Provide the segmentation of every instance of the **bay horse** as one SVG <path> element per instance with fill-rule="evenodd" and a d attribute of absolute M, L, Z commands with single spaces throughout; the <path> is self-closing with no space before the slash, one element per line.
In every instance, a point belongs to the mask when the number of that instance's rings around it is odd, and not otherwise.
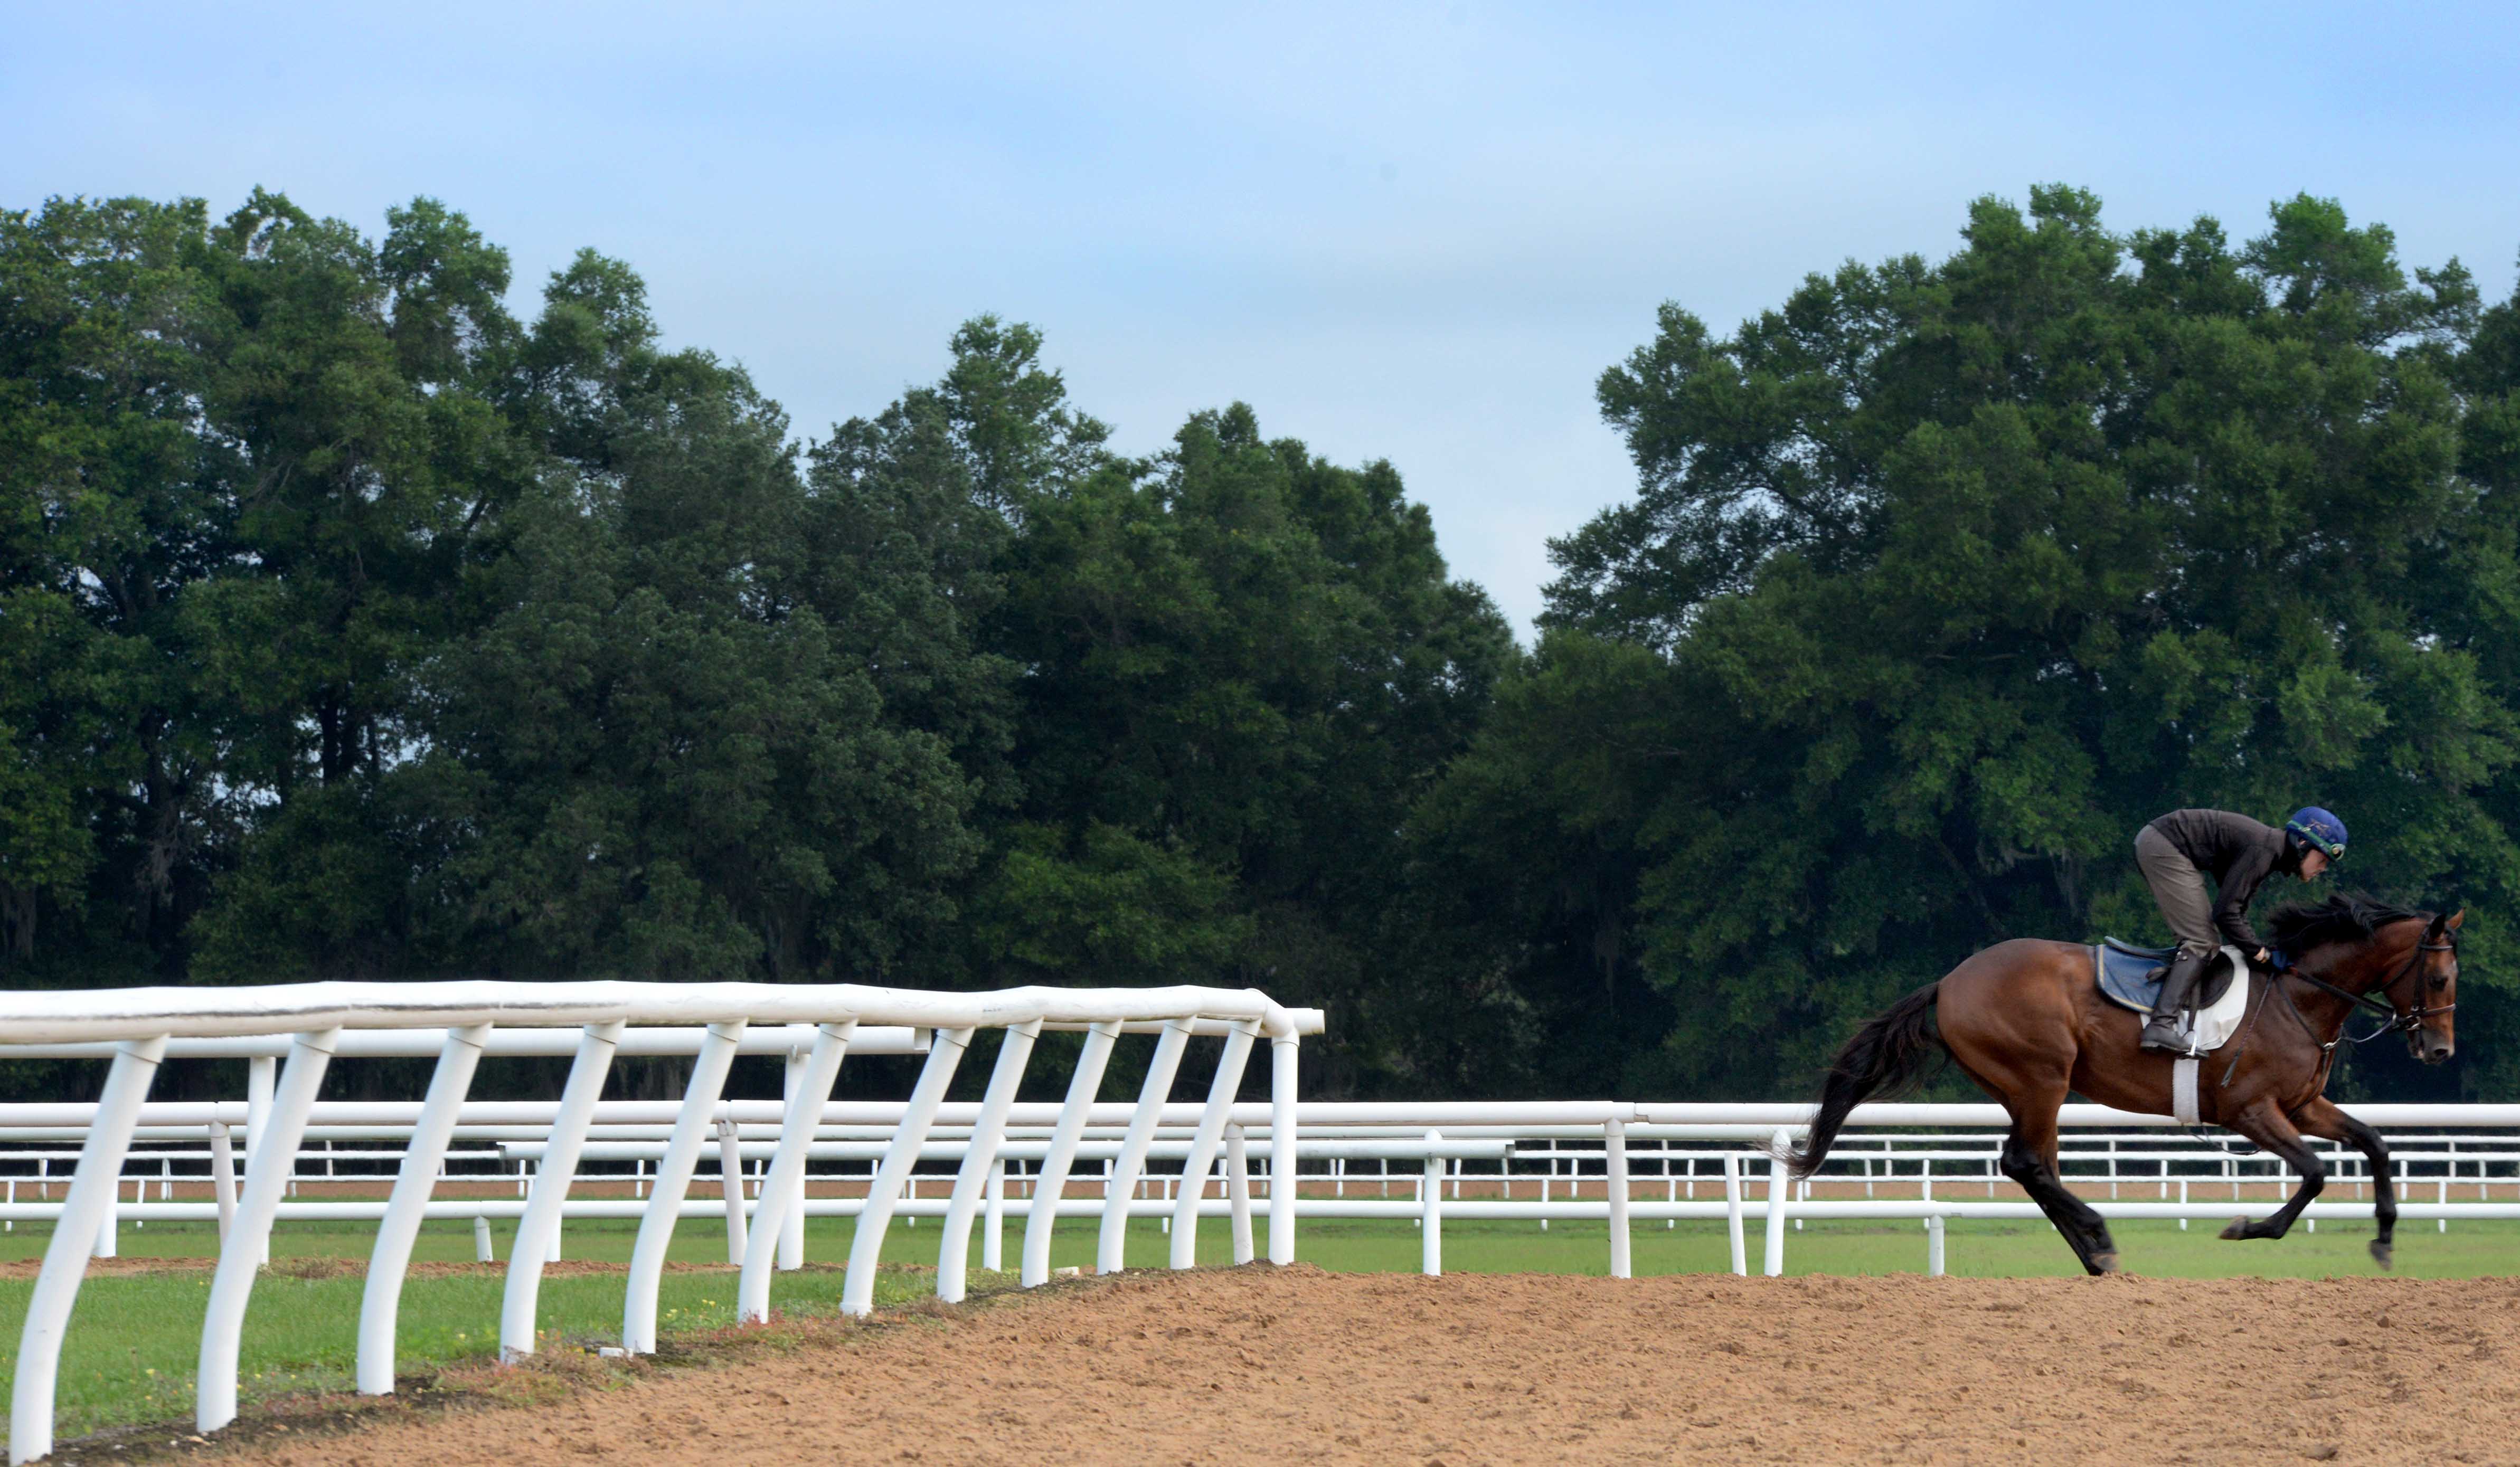
<path fill-rule="evenodd" d="M 1922 1080 L 1940 1050 L 2007 1110 L 2012 1124 L 2001 1154 L 2001 1169 L 2037 1202 L 2092 1275 L 2116 1270 L 2116 1248 L 2103 1217 L 2063 1185 L 2058 1169 L 2058 1113 L 2070 1090 L 2100 1104 L 2136 1112 L 2171 1115 L 2174 1055 L 2138 1047 L 2142 1016 L 2109 1001 L 2097 991 L 2091 946 L 2017 938 L 1986 949 L 1867 1022 L 1835 1057 L 1805 1138 L 1788 1157 L 1796 1180 L 1810 1177 L 1823 1162 L 1849 1113 L 1866 1098 L 1899 1092 Z M 2438 1064 L 2452 1054 L 2458 934 L 2464 915 L 2403 911 L 2360 896 L 2338 895 L 2319 905 L 2285 907 L 2271 918 L 2272 945 L 2292 956 L 2292 966 L 2278 974 L 2255 966 L 2232 981 L 2248 983 L 2249 1016 L 2225 1046 L 2203 1057 L 2197 1079 L 2198 1119 L 2229 1129 L 2285 1160 L 2302 1181 L 2280 1209 L 2263 1220 L 2236 1219 L 2220 1234 L 2225 1239 L 2280 1238 L 2324 1185 L 2323 1169 L 2304 1134 L 2351 1143 L 2369 1160 L 2377 1226 L 2369 1252 L 2382 1268 L 2391 1266 L 2397 1203 L 2383 1137 L 2325 1098 L 2323 1091 L 2347 1020 L 2359 1007 L 2387 1019 L 2368 1036 L 2405 1031 L 2416 1058 Z"/>

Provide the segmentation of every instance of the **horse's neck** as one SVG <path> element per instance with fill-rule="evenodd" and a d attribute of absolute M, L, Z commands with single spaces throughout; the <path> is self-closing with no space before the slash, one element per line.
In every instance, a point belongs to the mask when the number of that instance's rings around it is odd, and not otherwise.
<path fill-rule="evenodd" d="M 2333 1044 L 2354 1008 L 2351 1002 L 2309 983 L 2286 983 L 2286 975 L 2278 974 L 2272 977 L 2273 983 L 2285 985 L 2287 1000 L 2302 1017 L 2321 1044 Z M 2325 980 L 2351 992 L 2362 991 L 2337 975 L 2321 975 Z"/>
<path fill-rule="evenodd" d="M 2369 996 L 2381 990 L 2409 954 L 2389 937 L 2376 934 L 2373 941 L 2353 950 L 2348 960 L 2317 976 L 2351 995 Z M 2341 1029 L 2357 1005 L 2317 986 L 2300 985 L 2294 997 L 2296 1002 L 2316 1025 Z"/>

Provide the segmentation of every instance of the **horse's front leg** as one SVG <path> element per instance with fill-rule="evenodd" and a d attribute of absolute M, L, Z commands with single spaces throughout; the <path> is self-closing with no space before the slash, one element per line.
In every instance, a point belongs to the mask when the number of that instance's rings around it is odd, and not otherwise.
<path fill-rule="evenodd" d="M 2223 1239 L 2282 1238 L 2303 1210 L 2324 1189 L 2324 1168 L 2313 1151 L 2307 1146 L 2289 1119 L 2269 1105 L 2261 1102 L 2226 1125 L 2280 1157 L 2303 1178 L 2298 1189 L 2276 1212 L 2263 1220 L 2236 1219 L 2220 1234 Z"/>
<path fill-rule="evenodd" d="M 2393 1240 L 2398 1212 L 2390 1155 L 2384 1139 L 2377 1131 L 2346 1113 L 2323 1097 L 2315 1098 L 2292 1117 L 2301 1133 L 2352 1144 L 2367 1159 L 2374 1191 L 2376 1231 L 2368 1249 L 2376 1263 L 2385 1270 L 2393 1267 Z"/>

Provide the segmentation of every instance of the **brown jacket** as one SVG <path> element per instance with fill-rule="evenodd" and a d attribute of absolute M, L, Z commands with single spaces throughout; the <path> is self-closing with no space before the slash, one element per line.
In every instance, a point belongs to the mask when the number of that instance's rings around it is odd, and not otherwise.
<path fill-rule="evenodd" d="M 2194 865 L 2215 880 L 2218 892 L 2212 917 L 2218 931 L 2247 954 L 2264 946 L 2247 919 L 2246 910 L 2265 879 L 2272 873 L 2292 874 L 2299 861 L 2285 832 L 2241 815 L 2211 809 L 2180 809 L 2157 819 L 2149 824 Z"/>

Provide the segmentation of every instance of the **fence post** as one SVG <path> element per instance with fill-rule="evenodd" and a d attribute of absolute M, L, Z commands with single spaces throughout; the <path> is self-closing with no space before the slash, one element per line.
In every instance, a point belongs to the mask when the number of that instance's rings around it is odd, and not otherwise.
<path fill-rule="evenodd" d="M 1731 1272 L 1746 1277 L 1746 1253 L 1744 1232 L 1743 1192 L 1739 1153 L 1728 1151 L 1723 1156 L 1724 1181 L 1730 1248 Z"/>
<path fill-rule="evenodd" d="M 495 1262 L 491 1227 L 486 1216 L 476 1214 L 473 1220 L 473 1230 L 477 1264 L 487 1264 Z"/>
<path fill-rule="evenodd" d="M 770 1168 L 762 1180 L 754 1224 L 740 1260 L 738 1322 L 767 1321 L 771 1274 L 789 1249 L 791 1221 L 802 1226 L 802 1178 L 822 1113 L 858 1023 L 852 1019 L 821 1025 L 802 1061 L 787 1067 L 782 1131 Z M 801 1230 L 794 1234 L 801 1267 Z"/>
<path fill-rule="evenodd" d="M 212 1172 L 212 1187 L 218 1210 L 218 1236 L 223 1245 L 232 1225 L 236 1205 L 236 1183 L 231 1131 L 224 1123 L 213 1121 L 209 1127 Z"/>
<path fill-rule="evenodd" d="M 410 1256 L 466 1093 L 490 1031 L 488 1024 L 449 1029 L 380 1225 L 364 1286 L 358 1328 L 355 1386 L 361 1395 L 384 1395 L 393 1393 L 399 1297 Z M 224 1181 L 227 1166 L 225 1127 L 213 1127 L 213 1170 Z M 222 1238 L 234 1204 L 222 1187 Z"/>
<path fill-rule="evenodd" d="M 659 1161 L 635 1242 L 624 1305 L 623 1347 L 632 1354 L 652 1354 L 655 1351 L 657 1295 L 671 1237 L 707 1135 L 715 1104 L 747 1025 L 743 1020 L 710 1023 L 698 1054 L 664 1155 Z"/>
<path fill-rule="evenodd" d="M 998 1160 L 1007 1119 L 1042 1025 L 1033 1019 L 1005 1029 L 1000 1051 L 952 1190 L 942 1230 L 935 1296 L 943 1303 L 958 1303 L 965 1299 L 970 1222 Z"/>
<path fill-rule="evenodd" d="M 1191 1032 L 1189 1019 L 1167 1020 L 1159 1039 L 1118 1155 L 1107 1178 L 1098 1244 L 1096 1273 L 1106 1274 L 1120 1272 L 1124 1265 L 1125 1233 L 1145 1161 Z"/>
<path fill-rule="evenodd" d="M 739 1127 L 731 1117 L 721 1113 L 715 1124 L 720 1155 L 721 1188 L 725 1206 L 727 1245 L 730 1265 L 741 1266 L 749 1243 L 744 1205 L 744 1174 L 742 1161 Z"/>
<path fill-rule="evenodd" d="M 1023 1288 L 1036 1287 L 1048 1281 L 1050 1249 L 1058 1214 L 1079 1141 L 1121 1026 L 1114 1020 L 1090 1026 L 1051 1140 L 1030 1187 L 1019 1278 Z"/>
<path fill-rule="evenodd" d="M 1274 1265 L 1291 1265 L 1295 1256 L 1295 1207 L 1298 1178 L 1297 1093 L 1299 1039 L 1291 1033 L 1272 1037 L 1270 1262 Z"/>
<path fill-rule="evenodd" d="M 1940 1277 L 1946 1274 L 1946 1239 L 1945 1219 L 1937 1214 L 1926 1220 L 1928 1238 L 1928 1276 Z"/>
<path fill-rule="evenodd" d="M 862 1317 L 872 1311 L 874 1283 L 884 1236 L 902 1187 L 914 1169 L 953 1075 L 973 1035 L 971 1028 L 936 1029 L 930 1053 L 906 1108 L 899 1128 L 877 1171 L 853 1238 L 841 1302 L 842 1313 Z"/>
<path fill-rule="evenodd" d="M 247 1110 L 246 1167 L 248 1178 L 265 1133 L 268 1129 L 279 1062 L 277 1056 L 251 1056 L 248 1061 Z M 267 1237 L 260 1245 L 259 1264 L 269 1263 Z"/>
<path fill-rule="evenodd" d="M 1632 1277 L 1628 1151 L 1623 1119 L 1613 1115 L 1605 1124 L 1605 1170 L 1608 1192 L 1609 1270 L 1612 1278 Z"/>
<path fill-rule="evenodd" d="M 1764 1272 L 1768 1276 L 1780 1276 L 1783 1270 L 1784 1238 L 1790 1186 L 1787 1176 L 1786 1154 L 1791 1142 L 1790 1133 L 1780 1128 L 1775 1133 L 1771 1145 L 1771 1164 L 1767 1197 Z"/>
<path fill-rule="evenodd" d="M 121 1178 L 117 1176 L 106 1195 L 106 1205 L 91 1250 L 93 1258 L 112 1259 L 118 1257 L 118 1231 L 120 1204 L 118 1186 Z"/>
<path fill-rule="evenodd" d="M 1181 1176 L 1179 1192 L 1172 1217 L 1169 1264 L 1175 1270 L 1194 1267 L 1197 1230 L 1197 1212 L 1257 1032 L 1257 1021 L 1237 1021 L 1229 1033 L 1213 1078 L 1208 1098 L 1192 1137 Z"/>
<path fill-rule="evenodd" d="M 1239 1125 L 1229 1125 L 1226 1134 L 1228 1172 L 1227 1185 L 1232 1215 L 1233 1258 L 1237 1266 L 1250 1263 L 1254 1256 L 1250 1192 L 1245 1134 Z"/>
<path fill-rule="evenodd" d="M 574 1178 L 583 1144 L 624 1027 L 622 1020 L 584 1025 L 538 1173 L 512 1245 L 501 1314 L 500 1340 L 502 1359 L 530 1355 L 534 1351 L 539 1283 L 547 1260 L 558 1257 L 565 1198 Z"/>
<path fill-rule="evenodd" d="M 267 1135 L 252 1136 L 251 1157 L 236 1228 L 222 1252 L 211 1283 L 197 1375 L 197 1429 L 204 1434 L 227 1425 L 237 1414 L 238 1361 L 244 1318 L 274 1218 L 292 1172 L 307 1121 L 340 1030 L 334 1028 L 297 1034 L 292 1044 L 288 1067 L 273 1094 Z"/>
<path fill-rule="evenodd" d="M 786 1272 L 799 1269 L 803 1267 L 805 1169 L 801 1164 L 795 1169 L 794 1181 L 779 1195 L 779 1238 L 775 1267 Z M 789 1102 L 789 1109 L 782 1114 L 791 1116 L 793 1098 L 798 1089 L 805 1086 L 811 1049 L 790 1049 L 785 1057 L 782 1100 Z M 818 1107 L 806 1121 L 806 1135 L 808 1142 L 822 1116 Z M 766 1206 L 771 1195 L 765 1187 L 763 1199 Z M 773 1170 L 779 1166 L 774 1157 Z"/>
<path fill-rule="evenodd" d="M 1439 1157 L 1430 1154 L 1424 1160 L 1421 1179 L 1419 1184 L 1421 1216 L 1421 1272 L 1427 1276 L 1440 1276 L 1442 1271 L 1441 1225 L 1442 1207 L 1441 1203 L 1443 1163 Z M 1430 1148 L 1442 1140 L 1441 1132 L 1429 1130 L 1424 1137 Z"/>
<path fill-rule="evenodd" d="M 985 1206 L 982 1238 L 982 1268 L 994 1272 L 1003 1271 L 1003 1242 L 1006 1178 L 1006 1160 L 1001 1156 L 993 1159 L 985 1191 Z"/>
<path fill-rule="evenodd" d="M 118 1044 L 71 1182 L 28 1303 L 14 1372 L 9 1457 L 12 1466 L 51 1454 L 53 1445 L 54 1398 L 63 1335 L 87 1265 L 93 1235 L 112 1195 L 143 1104 L 165 1048 L 164 1037 Z"/>

